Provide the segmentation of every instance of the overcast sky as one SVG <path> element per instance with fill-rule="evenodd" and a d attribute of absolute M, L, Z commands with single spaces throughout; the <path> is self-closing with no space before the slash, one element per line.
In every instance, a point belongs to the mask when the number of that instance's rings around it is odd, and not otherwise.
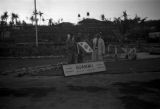
<path fill-rule="evenodd" d="M 90 14 L 90 18 L 93 18 L 100 19 L 100 15 L 104 13 L 105 17 L 109 19 L 109 18 L 113 19 L 114 17 L 118 17 L 122 16 L 122 11 L 126 10 L 130 18 L 133 18 L 136 14 L 141 17 L 144 18 L 144 17 L 148 17 L 148 19 L 160 19 L 160 11 L 159 13 L 160 0 L 37 0 L 37 8 L 38 12 L 39 10 L 45 14 L 43 15 L 45 19 L 53 18 L 54 22 L 61 18 L 66 22 L 68 22 L 77 23 L 78 19 L 78 13 L 83 17 L 81 18 L 86 17 L 86 13 L 89 12 Z M 34 7 L 34 0 L 0 0 L 0 15 L 2 15 L 4 11 L 8 11 L 10 13 L 9 14 L 13 12 L 18 14 L 21 19 L 22 20 L 26 20 L 27 22 L 27 17 L 31 17 Z"/>

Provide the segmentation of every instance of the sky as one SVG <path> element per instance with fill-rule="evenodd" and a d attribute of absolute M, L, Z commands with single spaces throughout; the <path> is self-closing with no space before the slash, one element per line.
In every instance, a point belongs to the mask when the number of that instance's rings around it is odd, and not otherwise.
<path fill-rule="evenodd" d="M 107 19 L 113 20 L 115 16 L 116 17 L 121 17 L 124 10 L 125 11 L 126 10 L 129 16 L 127 17 L 132 18 L 136 15 L 136 14 L 141 17 L 143 18 L 148 17 L 148 20 L 155 20 L 160 19 L 160 11 L 159 13 L 160 0 L 36 0 L 37 2 L 37 10 L 43 12 L 43 18 L 47 19 L 52 18 L 54 22 L 55 22 L 59 21 L 57 20 L 63 18 L 63 21 L 66 22 L 77 23 L 78 20 L 79 22 L 78 15 L 79 13 L 81 16 L 81 20 L 84 16 L 86 19 L 86 13 L 89 12 L 90 14 L 90 18 L 100 19 L 100 15 L 104 14 Z M 28 18 L 32 15 L 34 8 L 34 0 L 0 0 L 0 15 L 2 15 L 6 10 L 10 14 L 13 12 L 18 14 L 20 19 L 21 20 L 25 20 L 26 22 L 30 22 Z M 48 21 L 46 20 L 46 24 Z"/>

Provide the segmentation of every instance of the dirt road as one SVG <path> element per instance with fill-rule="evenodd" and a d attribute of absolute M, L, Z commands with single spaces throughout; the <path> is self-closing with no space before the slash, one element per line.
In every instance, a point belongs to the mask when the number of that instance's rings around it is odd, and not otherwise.
<path fill-rule="evenodd" d="M 160 108 L 160 85 L 159 87 L 160 81 L 160 72 L 127 73 L 121 74 L 109 74 L 100 72 L 100 73 L 91 74 L 87 75 L 83 75 L 70 77 L 58 76 L 50 76 L 52 77 L 44 76 L 26 76 L 22 77 L 2 76 L 0 78 L 0 105 L 1 109 L 156 109 Z"/>

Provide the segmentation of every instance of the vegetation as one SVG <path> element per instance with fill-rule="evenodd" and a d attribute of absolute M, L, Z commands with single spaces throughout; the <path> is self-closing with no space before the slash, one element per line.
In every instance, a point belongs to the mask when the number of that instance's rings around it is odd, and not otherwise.
<path fill-rule="evenodd" d="M 66 45 L 64 45 L 66 37 L 66 34 L 71 33 L 77 36 L 78 32 L 82 34 L 82 36 L 86 36 L 90 39 L 92 39 L 95 33 L 102 32 L 103 37 L 106 43 L 116 42 L 121 43 L 127 42 L 130 41 L 135 42 L 138 40 L 142 40 L 147 41 L 148 39 L 148 33 L 151 32 L 156 32 L 160 31 L 160 20 L 147 20 L 147 17 L 143 18 L 142 18 L 137 15 L 133 18 L 132 19 L 128 17 L 128 13 L 124 10 L 121 17 L 114 18 L 113 22 L 111 20 L 106 18 L 104 14 L 100 14 L 100 20 L 90 18 L 90 14 L 88 11 L 86 14 L 86 18 L 81 19 L 83 18 L 82 17 L 79 13 L 77 17 L 80 21 L 75 25 L 71 23 L 67 22 L 63 22 L 62 18 L 57 21 L 58 22 L 53 22 L 53 18 L 45 19 L 44 20 L 43 13 L 44 12 L 38 11 L 36 14 L 40 16 L 35 19 L 34 14 L 34 11 L 30 18 L 29 18 L 31 22 L 30 24 L 25 21 L 20 21 L 19 19 L 19 15 L 15 13 L 8 14 L 8 12 L 4 12 L 1 16 L 0 23 L 0 43 L 1 41 L 0 50 L 4 52 L 0 55 L 7 56 L 15 54 L 16 56 L 21 55 L 45 55 L 58 54 L 56 53 L 62 54 L 66 52 L 58 52 L 62 50 L 63 49 L 56 49 L 55 45 L 56 46 L 60 46 L 58 47 L 62 48 Z M 38 21 L 38 39 L 40 47 L 39 48 L 33 47 L 35 42 L 35 29 L 34 25 L 36 20 Z M 48 21 L 48 25 L 42 25 L 42 21 L 43 22 L 47 20 Z M 46 52 L 41 52 L 41 50 L 43 50 Z M 18 53 L 12 53 L 14 52 L 20 52 Z M 21 46 L 19 44 L 24 45 L 20 47 Z M 11 18 L 10 20 L 8 19 Z M 49 50 L 47 51 L 44 50 Z"/>

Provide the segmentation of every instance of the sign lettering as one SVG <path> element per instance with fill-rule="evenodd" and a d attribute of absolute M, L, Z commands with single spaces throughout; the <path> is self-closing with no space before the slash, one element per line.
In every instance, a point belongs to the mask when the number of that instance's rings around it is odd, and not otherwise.
<path fill-rule="evenodd" d="M 77 75 L 91 73 L 95 72 L 106 71 L 106 68 L 104 62 L 100 61 L 101 62 L 91 62 L 85 63 L 75 64 L 63 65 L 63 68 L 65 76 Z"/>

